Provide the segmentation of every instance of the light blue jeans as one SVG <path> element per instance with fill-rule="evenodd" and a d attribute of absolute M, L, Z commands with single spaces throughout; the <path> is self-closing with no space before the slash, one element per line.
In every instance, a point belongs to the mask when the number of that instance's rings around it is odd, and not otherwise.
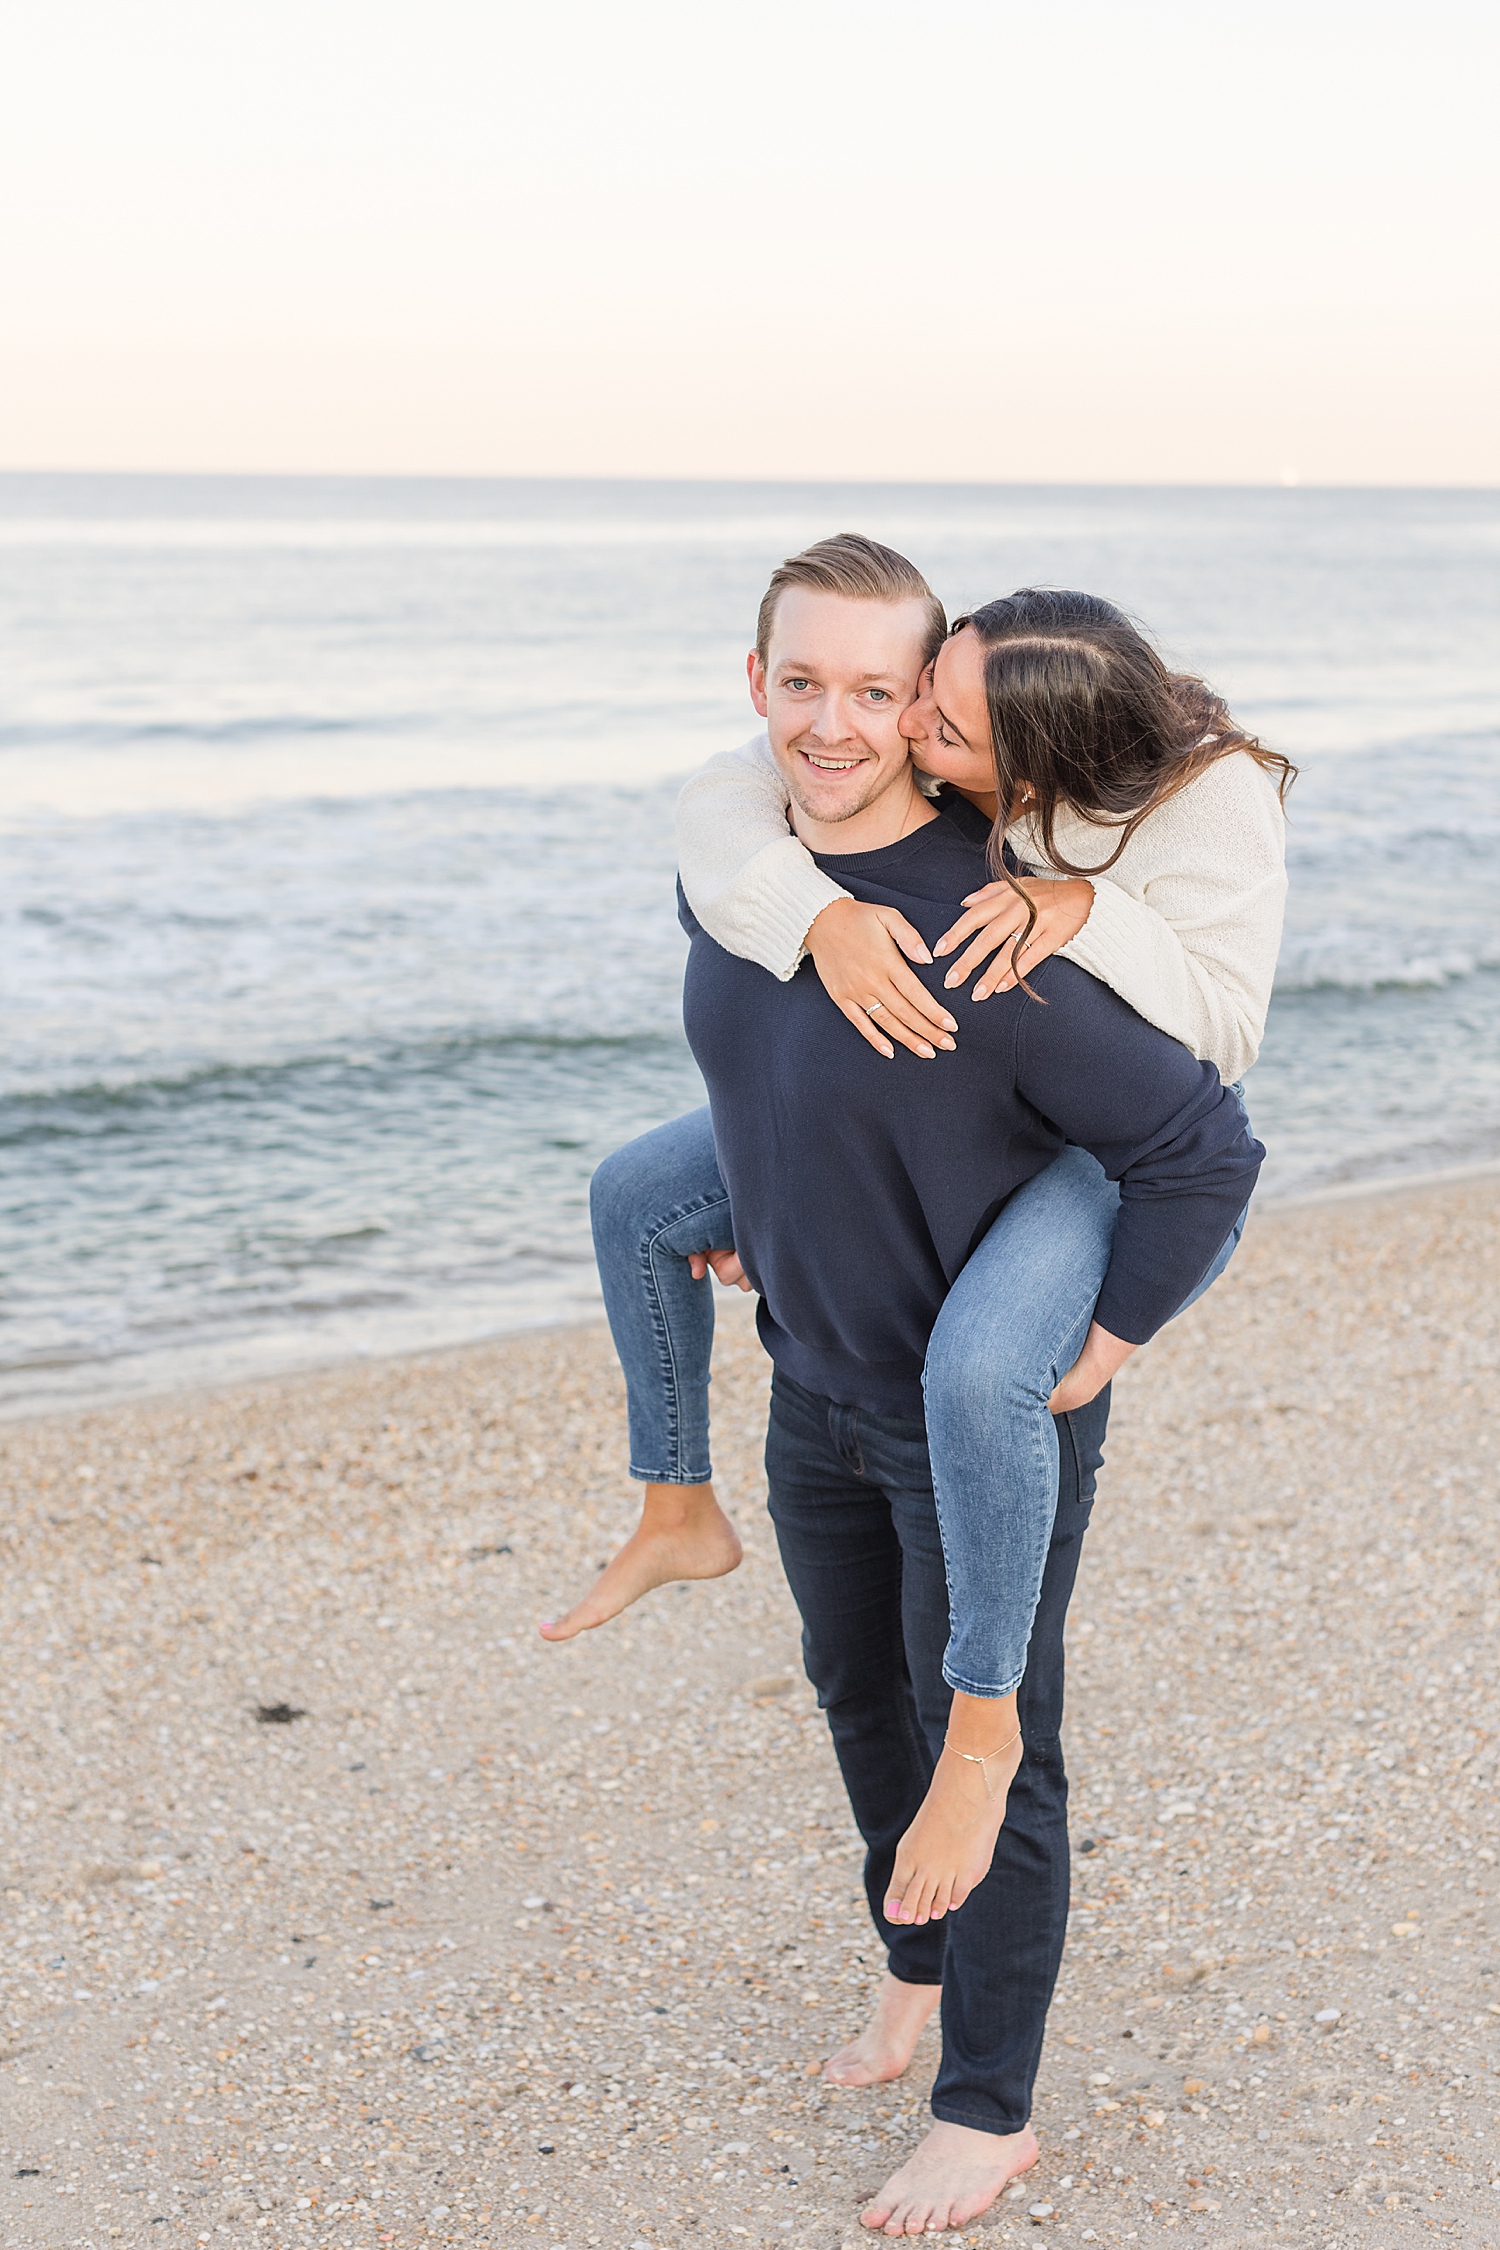
<path fill-rule="evenodd" d="M 1109 1259 L 1120 1194 L 1093 1157 L 1071 1145 L 1009 1199 L 954 1283 L 930 1338 L 923 1380 L 928 1437 L 950 1594 L 950 1635 L 943 1672 L 950 1686 L 983 1698 L 1008 1695 L 1022 1677 L 1057 1505 L 1059 1441 L 1047 1400 L 1082 1348 Z M 649 1482 L 695 1484 L 710 1480 L 708 1385 L 714 1318 L 712 1280 L 693 1281 L 689 1253 L 734 1247 L 729 1197 L 719 1175 L 709 1115 L 705 1107 L 638 1138 L 604 1161 L 591 1182 L 591 1218 L 607 1314 L 627 1383 L 632 1477 Z M 1226 1267 L 1243 1230 L 1243 1215 L 1181 1311 L 1196 1301 Z"/>

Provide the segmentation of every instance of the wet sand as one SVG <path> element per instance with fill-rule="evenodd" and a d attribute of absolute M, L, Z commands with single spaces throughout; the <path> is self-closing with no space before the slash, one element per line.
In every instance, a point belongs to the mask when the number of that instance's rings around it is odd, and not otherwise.
<path fill-rule="evenodd" d="M 561 1651 L 533 1638 L 629 1527 L 620 1384 L 602 1328 L 547 1331 L 493 1345 L 10 1425 L 0 1435 L 6 1579 L 4 2123 L 0 2240 L 10 2250 L 176 2241 L 383 2250 L 436 2241 L 614 2250 L 852 2243 L 861 2203 L 921 2131 L 936 2036 L 898 2087 L 835 2093 L 815 2067 L 860 2021 L 878 1976 L 851 1827 L 762 1511 L 763 1359 L 739 1304 L 727 1308 L 714 1396 L 722 1488 L 748 1547 L 735 1578 L 655 1595 L 621 1624 Z M 1042 2164 L 969 2238 L 1216 2244 L 1500 2242 L 1500 2056 L 1496 1420 L 1500 1184 L 1485 1178 L 1259 1216 L 1225 1282 L 1126 1370 L 1072 1620 L 1068 1753 L 1074 1778 L 1075 1914 L 1037 2096 Z"/>

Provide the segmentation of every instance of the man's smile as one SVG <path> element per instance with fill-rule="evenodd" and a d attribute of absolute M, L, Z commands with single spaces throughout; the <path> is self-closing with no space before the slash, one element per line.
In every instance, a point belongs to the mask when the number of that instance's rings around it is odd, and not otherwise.
<path fill-rule="evenodd" d="M 823 771 L 842 772 L 850 770 L 864 761 L 858 757 L 838 759 L 818 755 L 804 748 L 800 754 L 811 764 Z"/>

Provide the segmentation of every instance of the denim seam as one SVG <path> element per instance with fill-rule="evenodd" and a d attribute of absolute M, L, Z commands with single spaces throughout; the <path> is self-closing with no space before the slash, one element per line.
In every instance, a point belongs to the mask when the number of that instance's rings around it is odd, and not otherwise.
<path fill-rule="evenodd" d="M 655 1269 L 655 1252 L 663 1237 L 685 1219 L 730 1203 L 728 1194 L 704 1199 L 678 1208 L 642 1241 L 641 1254 L 646 1290 L 658 1352 L 668 1410 L 668 1440 L 671 1468 L 659 1476 L 630 1463 L 630 1474 L 639 1481 L 673 1483 L 710 1481 L 712 1460 L 706 1460 L 703 1478 L 684 1479 L 682 1472 L 681 1413 L 678 1374 L 670 1327 L 664 1308 Z"/>
<path fill-rule="evenodd" d="M 913 1698 L 901 1699 L 900 1708 L 902 1728 L 919 1769 L 931 1763 L 931 1750 Z M 897 1605 L 893 1628 L 894 1646 L 891 1653 L 892 1676 L 897 1678 L 907 1661 L 904 1625 L 904 1600 Z M 893 1976 L 898 1974 L 891 1964 L 892 1945 L 887 1941 L 887 1968 Z M 899 1981 L 941 1982 L 933 1979 L 912 1980 L 897 1977 Z M 886 1922 L 883 1901 L 880 1910 L 880 1922 Z M 891 1878 L 887 1878 L 887 1895 L 894 1872 L 893 1864 Z M 864 1477 L 861 1455 L 861 1467 L 857 1473 Z M 902 1567 L 904 1580 L 904 1557 Z"/>
<path fill-rule="evenodd" d="M 1024 1665 L 1009 1682 L 999 1685 L 971 1680 L 952 1669 L 945 1661 L 942 1667 L 942 1675 L 946 1684 L 957 1692 L 981 1699 L 1003 1699 L 1016 1691 L 1025 1676 Z"/>
<path fill-rule="evenodd" d="M 1022 1680 L 1055 1521 L 1055 1508 L 1033 1557 L 1027 1630 L 1020 1669 L 1003 1685 L 975 1682 L 959 1673 L 944 1659 L 941 1671 L 945 1682 L 956 1691 L 988 1699 L 1001 1699 L 1015 1690 Z M 1070 1367 L 1076 1359 L 1080 1326 L 1086 1336 L 1093 1310 L 1074 1322 L 1054 1348 L 1049 1364 L 1053 1388 L 1061 1378 L 1056 1370 L 1065 1356 Z M 1046 1474 L 1046 1447 L 1040 1425 L 1027 1415 L 1027 1441 L 1031 1449 L 1030 1474 Z M 935 1459 L 933 1463 L 934 1502 L 950 1587 L 953 1581 L 942 1491 Z M 924 1400 L 927 1388 L 927 1368 L 923 1369 Z"/>
<path fill-rule="evenodd" d="M 943 2121 L 972 2126 L 979 2130 L 1009 2132 L 1020 2131 L 1029 2121 L 1029 2115 L 1015 2123 L 998 2124 L 991 2118 L 964 2113 L 952 2095 L 938 2093 L 935 2087 L 930 2102 L 931 2114 Z M 1027 2087 L 1033 2086 L 1040 2062 L 1051 1998 L 1051 1994 L 1037 2029 L 1025 2073 Z M 1065 1871 L 1060 1900 L 1055 1890 L 1049 1908 L 1049 1918 L 1055 1918 L 1061 1909 L 1061 1951 L 1066 1945 L 1069 1915 L 1070 1879 Z M 1066 1863 L 1067 1852 L 1066 1834 L 1064 1829 L 1063 1856 Z"/>
<path fill-rule="evenodd" d="M 1029 1588 L 1029 1620 L 1021 1656 L 1021 1670 L 1016 1676 L 1016 1685 L 1024 1676 L 1026 1655 L 1028 1651 L 1053 1527 L 1050 1521 L 1033 1554 Z M 1028 1423 L 1028 1442 L 1032 1455 L 1031 1469 L 1033 1473 L 1045 1474 L 1047 1464 L 1045 1440 L 1040 1436 L 1039 1426 Z M 951 1687 L 959 1685 L 950 1675 L 950 1667 L 945 1655 L 942 1669 L 944 1678 Z M 963 1688 L 959 1691 L 983 1696 L 987 1692 L 983 1686 Z M 999 1696 L 1010 1691 L 1006 1688 L 990 1690 L 990 1694 Z M 939 1510 L 940 1533 L 942 1529 L 941 1508 Z"/>

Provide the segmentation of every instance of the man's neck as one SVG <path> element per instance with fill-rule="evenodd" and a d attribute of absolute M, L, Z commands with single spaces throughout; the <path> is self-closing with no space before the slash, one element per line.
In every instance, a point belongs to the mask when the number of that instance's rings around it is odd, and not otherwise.
<path fill-rule="evenodd" d="M 808 814 L 793 800 L 788 808 L 793 831 L 812 853 L 832 855 L 853 855 L 887 848 L 937 817 L 936 807 L 918 790 L 910 770 L 872 803 L 842 822 L 819 821 Z"/>

